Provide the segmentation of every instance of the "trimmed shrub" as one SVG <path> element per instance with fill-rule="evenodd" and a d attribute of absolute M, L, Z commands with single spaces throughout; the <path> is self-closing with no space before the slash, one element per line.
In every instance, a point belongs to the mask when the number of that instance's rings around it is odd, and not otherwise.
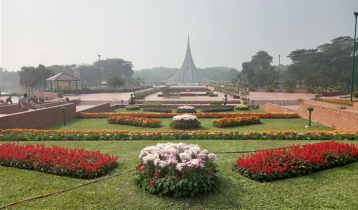
<path fill-rule="evenodd" d="M 140 109 L 139 106 L 131 105 L 130 106 L 126 106 L 126 110 L 139 110 Z"/>
<path fill-rule="evenodd" d="M 143 111 L 148 112 L 155 112 L 168 113 L 172 113 L 172 110 L 170 109 L 154 108 L 144 108 Z"/>
<path fill-rule="evenodd" d="M 222 108 L 218 107 L 220 108 L 209 108 L 201 109 L 201 112 L 221 112 L 234 111 L 234 108 Z"/>
<path fill-rule="evenodd" d="M 243 105 L 237 105 L 236 107 L 235 105 L 235 110 L 249 110 L 249 106 Z"/>

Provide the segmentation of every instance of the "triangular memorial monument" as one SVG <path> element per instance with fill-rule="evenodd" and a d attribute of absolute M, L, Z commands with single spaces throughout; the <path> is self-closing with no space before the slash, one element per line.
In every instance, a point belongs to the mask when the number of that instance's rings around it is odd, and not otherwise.
<path fill-rule="evenodd" d="M 189 38 L 188 36 L 188 41 L 186 53 L 183 64 L 182 65 L 180 69 L 175 75 L 168 79 L 163 82 L 172 83 L 205 83 L 214 82 L 199 73 L 195 65 L 192 57 L 190 47 Z"/>

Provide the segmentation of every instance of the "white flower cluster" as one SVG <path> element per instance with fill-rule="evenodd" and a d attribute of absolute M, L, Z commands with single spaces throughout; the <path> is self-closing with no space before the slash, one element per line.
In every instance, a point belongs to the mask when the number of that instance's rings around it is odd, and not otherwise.
<path fill-rule="evenodd" d="M 199 168 L 197 167 L 203 168 L 204 164 L 207 159 L 218 160 L 214 153 L 210 153 L 206 150 L 200 151 L 200 147 L 198 145 L 192 144 L 189 145 L 184 143 L 172 143 L 159 143 L 155 146 L 151 146 L 144 148 L 141 152 L 139 156 L 145 164 L 152 163 L 156 166 L 162 168 L 169 166 L 175 166 L 176 170 L 181 171 L 185 167 L 194 167 Z"/>
<path fill-rule="evenodd" d="M 195 108 L 192 106 L 185 106 L 187 105 L 183 106 L 177 107 L 177 109 L 186 110 L 192 110 Z"/>
<path fill-rule="evenodd" d="M 182 115 L 178 115 L 173 117 L 173 121 L 182 121 L 180 120 L 188 121 L 197 120 L 197 116 L 193 115 L 184 114 Z"/>

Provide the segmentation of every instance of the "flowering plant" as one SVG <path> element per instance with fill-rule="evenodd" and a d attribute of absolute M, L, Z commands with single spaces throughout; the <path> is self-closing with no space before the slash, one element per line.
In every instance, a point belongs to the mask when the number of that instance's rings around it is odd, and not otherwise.
<path fill-rule="evenodd" d="M 249 106 L 243 105 L 240 104 L 240 105 L 235 106 L 235 110 L 249 110 Z"/>
<path fill-rule="evenodd" d="M 194 113 L 191 115 L 195 115 L 200 118 L 211 118 L 232 117 L 253 116 L 257 116 L 261 118 L 272 119 L 281 119 L 299 118 L 298 114 L 296 113 Z M 157 118 L 171 118 L 177 115 L 176 113 L 118 113 L 112 112 L 90 113 L 86 113 L 82 112 L 76 114 L 77 119 L 78 118 L 107 118 L 110 116 L 131 116 L 136 117 Z"/>
<path fill-rule="evenodd" d="M 152 128 L 161 126 L 161 121 L 158 119 L 146 118 L 140 117 L 136 117 L 118 116 L 112 116 L 108 118 L 108 123 L 111 124 L 118 124 L 135 126 L 142 127 L 150 127 Z"/>
<path fill-rule="evenodd" d="M 324 99 L 323 102 L 338 104 L 346 105 L 351 106 L 353 106 L 354 102 L 351 102 L 347 100 L 333 99 Z"/>
<path fill-rule="evenodd" d="M 178 115 L 173 117 L 173 121 L 169 124 L 174 128 L 181 129 L 187 129 L 198 128 L 202 125 L 201 124 L 197 119 L 197 116 L 193 115 L 183 114 L 185 115 Z"/>
<path fill-rule="evenodd" d="M 218 127 L 229 127 L 246 125 L 253 124 L 260 124 L 260 118 L 256 116 L 248 116 L 246 117 L 228 117 L 220 118 L 212 120 L 213 124 L 213 126 Z"/>
<path fill-rule="evenodd" d="M 246 157 L 243 155 L 237 159 L 236 164 L 235 171 L 251 179 L 258 181 L 272 181 L 302 175 L 329 168 L 343 165 L 358 161 L 358 148 L 353 144 L 338 143 L 338 142 L 331 141 L 329 142 L 322 142 L 313 144 L 299 145 L 291 145 L 288 149 L 284 148 L 281 148 L 269 150 L 263 150 L 253 153 Z"/>
<path fill-rule="evenodd" d="M 177 113 L 196 113 L 196 109 L 192 106 L 188 106 L 187 105 L 183 106 L 177 107 Z"/>
<path fill-rule="evenodd" d="M 16 143 L 6 143 L 0 145 L 0 165 L 40 171 L 52 174 L 63 175 L 80 178 L 93 178 L 101 176 L 111 171 L 117 164 L 118 156 L 111 156 L 108 154 L 103 154 L 98 151 L 90 151 L 82 149 L 70 149 L 58 146 L 52 145 L 52 147 L 47 147 L 41 144 L 34 145 L 30 144 L 20 145 Z"/>
<path fill-rule="evenodd" d="M 192 144 L 188 145 L 184 143 L 159 143 L 155 146 L 150 146 L 143 149 L 139 155 L 140 161 L 137 165 L 135 173 L 135 183 L 150 193 L 158 193 L 159 195 L 168 194 L 178 197 L 190 194 L 192 196 L 198 193 L 206 193 L 211 190 L 215 186 L 218 175 L 218 167 L 214 161 L 218 161 L 216 155 L 205 150 L 201 151 L 200 146 Z"/>

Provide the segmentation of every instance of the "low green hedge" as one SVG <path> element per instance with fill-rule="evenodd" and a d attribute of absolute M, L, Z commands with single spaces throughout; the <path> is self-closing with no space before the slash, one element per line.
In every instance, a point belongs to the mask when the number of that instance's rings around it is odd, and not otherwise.
<path fill-rule="evenodd" d="M 139 106 L 131 105 L 130 106 L 126 106 L 126 110 L 139 110 L 140 109 Z"/>
<path fill-rule="evenodd" d="M 170 109 L 154 108 L 144 108 L 143 111 L 148 112 L 155 112 L 168 113 L 172 113 L 172 110 Z"/>
<path fill-rule="evenodd" d="M 221 112 L 234 111 L 234 108 L 204 108 L 206 109 L 201 109 L 201 112 Z"/>

